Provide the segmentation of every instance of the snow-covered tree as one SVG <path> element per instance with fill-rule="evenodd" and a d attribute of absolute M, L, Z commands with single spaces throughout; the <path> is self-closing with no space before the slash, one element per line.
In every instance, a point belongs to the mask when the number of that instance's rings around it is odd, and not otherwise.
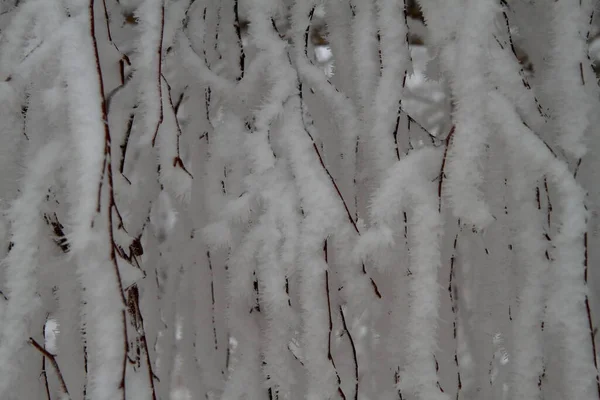
<path fill-rule="evenodd" d="M 599 316 L 600 254 L 600 134 L 600 94 L 594 70 L 597 1 L 584 0 L 316 0 L 2 0 L 0 12 L 0 400 L 182 400 L 343 399 L 465 400 L 600 399 L 595 324 Z"/>

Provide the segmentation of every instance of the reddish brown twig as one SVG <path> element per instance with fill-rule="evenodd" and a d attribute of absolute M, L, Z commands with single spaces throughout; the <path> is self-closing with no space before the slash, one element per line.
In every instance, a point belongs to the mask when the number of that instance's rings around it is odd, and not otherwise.
<path fill-rule="evenodd" d="M 457 315 L 458 301 L 457 294 L 455 291 L 454 279 L 455 271 L 455 265 L 456 255 L 459 233 L 457 233 L 454 239 L 453 246 L 453 253 L 450 260 L 450 269 L 448 290 L 449 294 L 452 312 L 454 316 L 453 321 L 453 337 L 456 343 L 457 335 L 458 313 Z M 456 399 L 458 400 L 462 386 L 458 357 L 458 348 L 456 345 L 454 355 L 454 360 L 457 372 L 457 390 Z M 510 314 L 510 305 L 509 307 L 509 316 Z"/>
<path fill-rule="evenodd" d="M 348 327 L 342 306 L 339 306 L 340 313 L 344 329 L 348 337 L 352 350 L 353 357 L 354 363 L 355 369 L 354 367 L 355 377 L 355 391 L 354 400 L 358 400 L 359 386 L 359 369 L 357 353 L 355 343 Z"/>
<path fill-rule="evenodd" d="M 600 400 L 600 382 L 598 372 L 598 366 L 596 346 L 595 335 L 595 331 L 593 323 L 591 309 L 588 295 L 586 293 L 585 300 L 585 304 L 590 332 L 591 344 L 592 344 L 593 358 L 594 364 L 596 371 L 596 381 L 597 385 L 598 397 Z M 584 282 L 587 287 L 588 281 L 588 267 L 589 263 L 588 248 L 588 232 L 585 232 L 584 237 Z"/>
<path fill-rule="evenodd" d="M 245 54 L 242 37 L 241 30 L 241 26 L 239 16 L 239 0 L 234 0 L 234 26 L 236 33 L 239 50 L 240 52 L 239 57 L 239 61 L 240 75 L 235 79 L 238 81 L 242 80 L 244 76 L 245 66 Z"/>
<path fill-rule="evenodd" d="M 170 85 L 164 76 L 161 78 L 164 79 L 168 89 L 168 99 L 171 109 L 173 113 L 173 118 L 174 118 L 177 131 L 176 138 L 176 147 L 177 155 L 173 161 L 173 166 L 181 168 L 190 178 L 193 178 L 192 174 L 188 170 L 184 165 L 180 155 L 180 138 L 183 133 L 177 117 L 177 111 L 173 102 L 171 94 L 171 89 Z"/>
<path fill-rule="evenodd" d="M 212 308 L 211 313 L 213 333 L 214 340 L 215 350 L 218 350 L 218 343 L 216 327 L 215 316 L 215 297 L 214 280 L 212 262 L 210 253 L 207 249 L 206 253 L 211 280 L 210 284 L 211 294 L 211 300 Z"/>
<path fill-rule="evenodd" d="M 36 341 L 31 336 L 28 341 L 28 343 L 41 353 L 44 358 L 49 360 L 53 367 L 57 375 L 62 392 L 68 396 L 69 394 L 67 387 L 60 369 L 58 364 L 54 355 L 50 353 Z M 46 379 L 46 387 L 47 385 L 47 377 Z M 49 391 L 48 394 L 49 397 Z"/>
<path fill-rule="evenodd" d="M 159 129 L 163 121 L 164 116 L 162 100 L 162 86 L 161 82 L 162 72 L 162 51 L 164 32 L 165 17 L 164 2 L 161 6 L 161 23 L 160 38 L 157 51 L 158 55 L 158 71 L 157 82 L 159 94 L 159 102 L 160 106 L 159 113 L 159 118 L 156 125 L 155 130 L 152 141 L 152 145 L 154 148 L 157 135 L 158 135 Z"/>
<path fill-rule="evenodd" d="M 301 115 L 304 126 L 304 130 L 310 139 L 320 164 L 333 186 L 345 210 L 348 219 L 355 231 L 357 235 L 360 235 L 360 231 L 351 213 L 346 201 L 341 192 L 337 183 L 325 164 L 320 151 L 313 137 L 306 127 L 306 124 L 303 117 L 303 96 L 302 85 L 299 81 L 299 93 L 301 108 Z M 382 296 L 375 281 L 369 275 L 369 278 L 375 294 L 378 298 L 382 298 Z M 362 265 L 362 271 L 364 275 L 368 276 L 364 263 Z"/>
<path fill-rule="evenodd" d="M 129 306 L 128 308 L 135 328 L 138 333 L 140 341 L 142 345 L 148 370 L 148 377 L 150 385 L 152 400 L 156 400 L 157 399 L 154 381 L 154 374 L 150 357 L 149 352 L 144 325 L 143 317 L 139 305 L 139 291 L 137 285 L 135 284 L 128 290 L 129 294 Z"/>
<path fill-rule="evenodd" d="M 337 378 L 338 386 L 338 392 L 343 400 L 346 400 L 347 398 L 341 386 L 341 379 L 336 367 L 332 354 L 331 349 L 331 343 L 333 328 L 333 323 L 331 307 L 330 291 L 329 282 L 329 271 L 325 269 L 325 285 L 327 302 L 328 314 L 328 320 L 329 324 L 328 329 L 328 358 L 332 365 Z M 327 240 L 325 240 L 324 245 L 324 257 L 326 264 L 328 261 Z"/>
<path fill-rule="evenodd" d="M 455 126 L 453 125 L 447 136 L 445 140 L 445 147 L 441 166 L 440 170 L 440 174 L 438 186 L 438 192 L 439 202 L 438 211 L 441 212 L 442 198 L 443 181 L 445 177 L 445 167 L 447 158 L 447 154 L 451 139 L 455 131 Z"/>
<path fill-rule="evenodd" d="M 117 211 L 114 197 L 111 155 L 111 137 L 108 122 L 107 102 L 102 100 L 100 104 L 105 137 L 104 158 L 102 170 L 102 177 L 99 184 L 98 195 L 98 213 L 100 210 L 100 203 L 103 179 L 106 175 L 108 181 L 109 201 L 107 213 L 108 213 L 108 231 L 110 247 L 110 259 L 112 263 L 123 308 L 127 305 L 121 277 L 116 257 L 116 252 L 114 244 L 113 217 L 113 210 Z M 90 34 L 93 46 L 99 92 L 102 96 L 104 92 L 104 84 L 96 33 L 94 6 L 94 0 L 89 0 L 89 7 Z M 119 387 L 122 391 L 122 399 L 126 400 L 126 392 L 125 381 L 128 346 L 126 318 L 125 308 L 122 313 L 122 324 L 124 339 L 124 350 L 121 377 L 121 381 Z"/>

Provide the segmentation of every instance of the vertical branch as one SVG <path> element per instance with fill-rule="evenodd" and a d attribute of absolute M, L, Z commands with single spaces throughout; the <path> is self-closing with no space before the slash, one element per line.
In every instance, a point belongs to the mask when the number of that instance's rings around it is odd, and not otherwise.
<path fill-rule="evenodd" d="M 164 32 L 165 14 L 164 1 L 161 1 L 160 12 L 160 38 L 158 42 L 157 54 L 158 60 L 158 70 L 156 79 L 157 79 L 159 101 L 160 103 L 160 109 L 159 118 L 156 124 L 155 132 L 152 139 L 152 146 L 154 147 L 157 135 L 161 124 L 162 124 L 164 116 L 162 97 L 163 97 L 162 90 L 162 84 L 161 80 L 162 74 L 162 51 Z"/>
<path fill-rule="evenodd" d="M 457 98 L 457 106 L 454 118 L 456 128 L 451 141 L 446 166 L 448 170 L 448 194 L 451 201 L 454 215 L 479 228 L 487 226 L 493 219 L 488 205 L 485 201 L 480 186 L 483 182 L 483 170 L 479 167 L 481 157 L 491 131 L 485 118 L 488 88 L 489 84 L 486 78 L 489 66 L 486 50 L 491 34 L 491 28 L 494 24 L 496 6 L 492 0 L 470 0 L 464 7 L 465 12 L 458 31 L 455 51 L 462 55 L 455 62 L 442 58 L 446 63 L 445 67 L 452 73 L 451 83 L 453 96 Z"/>
<path fill-rule="evenodd" d="M 339 308 L 344 330 L 346 333 L 350 343 L 352 349 L 352 353 L 354 362 L 354 369 L 355 387 L 354 400 L 358 400 L 359 392 L 359 370 L 357 352 L 355 343 L 353 338 L 348 327 L 345 316 L 342 306 L 339 307 Z"/>
<path fill-rule="evenodd" d="M 139 291 L 137 285 L 134 284 L 128 291 L 129 297 L 128 301 L 130 314 L 142 346 L 148 371 L 148 379 L 151 392 L 151 396 L 152 400 L 156 400 L 157 399 L 154 381 L 154 374 L 150 357 L 143 317 L 141 311 L 139 303 Z"/>
<path fill-rule="evenodd" d="M 215 350 L 218 350 L 218 342 L 216 326 L 215 319 L 215 312 L 216 314 L 215 305 L 215 300 L 214 277 L 213 270 L 210 251 L 207 250 L 206 253 L 210 275 L 211 280 L 210 284 L 211 298 L 211 308 L 212 312 L 211 313 L 212 327 L 214 342 Z"/>
<path fill-rule="evenodd" d="M 586 311 L 582 306 L 585 302 L 586 290 L 584 278 L 585 270 L 585 238 L 587 213 L 584 202 L 585 195 L 583 190 L 574 179 L 565 162 L 558 159 L 533 132 L 523 125 L 514 108 L 504 97 L 496 93 L 491 93 L 490 107 L 499 113 L 494 115 L 494 123 L 507 138 L 507 142 L 514 146 L 512 151 L 519 152 L 520 157 L 529 161 L 531 154 L 536 154 L 535 162 L 531 167 L 536 169 L 539 175 L 547 174 L 556 186 L 560 201 L 559 223 L 569 229 L 561 229 L 553 239 L 556 246 L 556 260 L 552 260 L 550 269 L 553 283 L 548 302 L 549 327 L 558 334 L 563 347 L 564 371 L 561 382 L 565 395 L 569 398 L 590 398 L 596 390 L 594 382 L 597 372 L 594 368 L 594 358 L 592 354 L 592 344 L 588 347 L 582 344 L 587 342 L 589 337 L 589 323 Z"/>
<path fill-rule="evenodd" d="M 592 346 L 594 366 L 596 370 L 596 381 L 597 387 L 598 397 L 600 400 L 600 379 L 598 373 L 597 349 L 596 345 L 595 334 L 595 330 L 593 322 L 591 309 L 589 299 L 589 297 L 586 292 L 585 299 L 585 304 L 587 316 L 588 323 L 590 332 L 590 337 Z M 586 287 L 588 284 L 588 266 L 589 262 L 588 243 L 588 232 L 586 231 L 583 238 L 584 244 L 584 280 Z"/>
<path fill-rule="evenodd" d="M 154 147 L 159 129 L 163 121 L 162 66 L 162 51 L 165 19 L 164 0 L 150 0 L 142 3 L 136 11 L 141 31 L 138 46 L 138 73 L 140 77 L 139 101 L 142 108 L 144 134 L 142 137 L 145 143 L 151 142 Z"/>
<path fill-rule="evenodd" d="M 126 378 L 127 362 L 128 345 L 125 306 L 126 300 L 119 268 L 116 257 L 113 227 L 113 210 L 117 212 L 114 194 L 113 173 L 111 154 L 111 137 L 108 123 L 103 123 L 104 133 L 104 169 L 101 176 L 107 177 L 108 183 L 108 196 L 109 200 L 107 213 L 108 217 L 108 229 L 110 252 L 110 259 L 112 263 L 117 282 L 120 298 L 123 308 L 122 312 L 123 346 L 123 356 L 121 378 L 120 386 L 123 400 L 127 399 L 125 382 Z M 96 33 L 94 6 L 95 0 L 90 0 L 89 8 L 90 33 L 92 41 L 96 67 L 98 90 L 101 95 L 105 94 L 103 75 L 101 67 L 100 58 Z M 108 121 L 107 108 L 107 102 L 102 100 L 100 102 L 102 121 Z M 99 201 L 100 197 L 101 184 L 99 186 Z"/>
<path fill-rule="evenodd" d="M 43 354 L 42 357 L 42 363 L 41 368 L 42 370 L 42 374 L 44 378 L 44 384 L 47 397 L 47 400 L 51 400 L 51 396 L 50 391 L 48 379 L 46 368 L 46 358 Z M 45 344 L 46 342 L 46 328 L 48 319 L 48 316 L 46 316 L 46 320 L 42 328 L 42 335 L 44 342 Z"/>
<path fill-rule="evenodd" d="M 331 344 L 333 329 L 333 323 L 332 314 L 330 293 L 329 276 L 329 272 L 328 268 L 325 272 L 325 287 L 327 300 L 328 314 L 329 327 L 328 336 L 328 357 L 336 374 L 338 386 L 338 392 L 342 398 L 342 399 L 346 400 L 347 398 L 342 388 L 341 383 L 341 379 L 336 367 L 332 354 L 331 349 Z M 325 261 L 327 264 L 328 260 L 327 240 L 325 240 L 324 245 L 324 255 Z"/>
<path fill-rule="evenodd" d="M 454 362 L 456 366 L 457 380 L 456 400 L 460 398 L 462 386 L 458 353 L 458 341 L 457 334 L 458 328 L 457 326 L 459 322 L 458 317 L 458 296 L 457 285 L 454 281 L 455 277 L 455 264 L 456 262 L 459 233 L 457 233 L 453 241 L 452 254 L 450 261 L 450 268 L 448 289 L 451 306 L 451 310 L 453 314 L 453 338 L 455 343 L 454 356 Z M 460 225 L 460 219 L 459 221 L 459 227 Z"/>
<path fill-rule="evenodd" d="M 594 2 L 588 0 L 579 2 L 579 6 L 568 0 L 560 0 L 552 3 L 552 34 L 553 44 L 548 71 L 549 87 L 555 119 L 554 132 L 558 137 L 558 142 L 565 151 L 577 159 L 583 157 L 587 151 L 587 147 L 584 141 L 586 132 L 590 126 L 593 109 L 598 106 L 598 95 L 599 91 L 597 85 L 586 85 L 584 74 L 594 76 L 591 65 L 591 60 L 587 58 L 588 49 L 586 41 L 589 29 L 589 19 L 594 7 Z"/>
<path fill-rule="evenodd" d="M 410 205 L 412 209 L 410 236 L 413 245 L 410 253 L 409 312 L 406 327 L 407 341 L 405 351 L 406 356 L 405 360 L 406 366 L 397 387 L 404 393 L 409 393 L 419 397 L 437 399 L 446 399 L 438 386 L 437 372 L 431 357 L 435 352 L 439 299 L 437 273 L 441 263 L 440 241 L 442 232 L 441 215 L 437 210 L 437 201 L 431 177 L 438 176 L 441 154 L 437 149 L 423 148 L 412 152 L 402 160 L 396 163 L 386 174 L 379 189 L 373 197 L 371 207 L 371 216 L 373 227 L 368 233 L 362 236 L 357 246 L 359 253 L 375 254 L 391 242 L 390 238 L 392 231 L 388 224 L 397 218 L 404 207 Z"/>
<path fill-rule="evenodd" d="M 239 48 L 239 61 L 240 75 L 235 80 L 239 81 L 243 79 L 245 70 L 245 54 L 243 42 L 242 38 L 240 21 L 239 16 L 239 0 L 234 0 L 234 25 L 237 37 L 238 44 Z"/>

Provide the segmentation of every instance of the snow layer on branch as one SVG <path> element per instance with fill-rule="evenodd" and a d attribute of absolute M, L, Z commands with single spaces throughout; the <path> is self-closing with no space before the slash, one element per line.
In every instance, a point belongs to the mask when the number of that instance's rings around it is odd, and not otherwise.
<path fill-rule="evenodd" d="M 33 334 L 28 328 L 29 319 L 39 305 L 39 299 L 35 294 L 38 289 L 37 284 L 36 273 L 40 262 L 36 243 L 39 239 L 39 229 L 42 219 L 38 211 L 42 206 L 47 190 L 57 166 L 64 156 L 64 141 L 52 141 L 38 152 L 29 166 L 22 183 L 22 195 L 14 201 L 8 213 L 8 217 L 12 224 L 11 242 L 15 244 L 6 259 L 2 261 L 6 268 L 6 284 L 9 300 L 2 317 L 2 321 L 0 341 L 0 397 L 5 398 L 12 382 L 20 371 L 17 356 L 25 344 L 25 338 Z"/>
<path fill-rule="evenodd" d="M 413 196 L 412 186 L 422 187 L 439 173 L 442 154 L 439 150 L 431 148 L 424 148 L 416 151 L 394 165 L 387 172 L 380 187 L 373 196 L 369 209 L 373 227 L 363 234 L 359 240 L 355 249 L 355 256 L 362 260 L 370 253 L 375 252 L 378 248 L 382 248 L 393 244 L 394 223 L 398 222 L 398 214 L 404 205 L 411 204 L 417 200 Z"/>
<path fill-rule="evenodd" d="M 394 226 L 400 210 L 411 208 L 410 242 L 412 243 L 410 254 L 410 268 L 412 274 L 409 286 L 409 316 L 406 326 L 407 342 L 405 350 L 406 364 L 399 386 L 403 393 L 410 393 L 429 399 L 447 399 L 447 395 L 441 393 L 437 385 L 437 377 L 433 356 L 437 346 L 437 325 L 440 287 L 437 282 L 437 273 L 441 263 L 442 220 L 437 208 L 436 187 L 432 180 L 439 172 L 442 154 L 439 149 L 424 148 L 415 151 L 394 165 L 387 174 L 371 203 L 370 212 L 374 227 L 369 231 L 375 233 L 361 236 L 356 250 L 359 257 L 364 258 L 364 252 L 374 253 L 390 243 L 390 225 Z M 380 238 L 385 240 L 377 243 Z"/>
<path fill-rule="evenodd" d="M 586 42 L 588 33 L 591 28 L 590 17 L 594 7 L 591 0 L 560 0 L 552 3 L 554 13 L 553 26 L 553 43 L 548 80 L 553 106 L 557 119 L 555 127 L 560 146 L 575 157 L 581 158 L 586 153 L 586 145 L 584 141 L 584 135 L 590 124 L 590 114 L 596 110 L 599 104 L 598 99 L 599 93 L 594 72 L 591 67 L 591 61 L 587 55 L 588 47 Z"/>
<path fill-rule="evenodd" d="M 556 247 L 556 258 L 551 264 L 551 273 L 553 284 L 548 302 L 549 327 L 559 334 L 561 344 L 558 350 L 563 358 L 563 368 L 564 375 L 561 380 L 566 398 L 581 399 L 592 398 L 595 389 L 596 371 L 594 365 L 587 316 L 585 310 L 585 297 L 587 290 L 583 277 L 584 265 L 584 250 L 583 241 L 587 214 L 584 204 L 584 191 L 576 182 L 568 168 L 567 164 L 556 158 L 538 137 L 521 123 L 514 109 L 507 100 L 496 92 L 491 92 L 489 106 L 496 111 L 494 122 L 507 137 L 507 141 L 521 157 L 527 157 L 529 165 L 536 169 L 539 176 L 545 173 L 556 186 L 560 198 L 559 232 L 554 238 L 553 242 Z"/>
<path fill-rule="evenodd" d="M 291 339 L 291 329 L 295 324 L 295 313 L 288 304 L 289 297 L 285 290 L 286 284 L 286 270 L 281 262 L 277 248 L 282 238 L 282 233 L 277 230 L 273 213 L 262 215 L 260 224 L 264 225 L 263 229 L 268 231 L 260 235 L 264 240 L 258 250 L 257 259 L 261 311 L 265 313 L 266 321 L 261 346 L 265 364 L 263 368 L 263 373 L 267 380 L 268 387 L 272 387 L 284 398 L 290 398 L 292 391 L 292 385 L 296 382 L 291 364 L 291 355 L 287 347 Z"/>
<path fill-rule="evenodd" d="M 20 173 L 17 167 L 17 161 L 20 154 L 20 148 L 25 140 L 25 136 L 18 131 L 22 129 L 22 123 L 20 112 L 19 96 L 14 89 L 9 83 L 2 82 L 0 85 L 0 135 L 3 139 L 2 147 L 0 146 L 0 178 L 0 210 L 5 209 L 8 205 L 8 201 L 12 200 L 17 193 L 18 179 Z"/>
<path fill-rule="evenodd" d="M 72 251 L 78 262 L 78 272 L 84 291 L 84 319 L 88 333 L 90 380 L 89 390 L 90 400 L 104 400 L 119 398 L 122 390 L 119 386 L 121 382 L 124 352 L 124 325 L 123 302 L 116 267 L 111 264 L 109 257 L 111 249 L 108 220 L 108 213 L 113 211 L 109 204 L 109 185 L 104 172 L 108 166 L 106 157 L 110 157 L 109 140 L 106 136 L 101 111 L 102 96 L 92 40 L 89 21 L 66 37 L 62 54 L 62 70 L 68 83 L 67 93 L 70 129 L 73 140 L 75 169 L 79 175 L 68 182 L 71 197 L 77 201 L 71 204 L 72 233 L 69 237 Z"/>
<path fill-rule="evenodd" d="M 321 247 L 324 239 L 329 235 L 334 233 L 336 228 L 344 219 L 342 208 L 332 186 L 320 164 L 311 139 L 304 129 L 300 116 L 301 108 L 296 97 L 288 101 L 284 117 L 285 125 L 283 132 L 286 149 L 300 197 L 302 206 L 308 218 L 304 220 L 303 229 L 307 229 L 313 234 L 306 237 L 310 244 L 304 244 L 311 248 L 314 243 Z"/>
<path fill-rule="evenodd" d="M 24 57 L 24 45 L 25 37 L 31 25 L 30 24 L 34 19 L 36 14 L 44 3 L 52 3 L 52 2 L 41 0 L 31 0 L 26 2 L 12 12 L 10 24 L 7 28 L 3 29 L 2 36 L 2 55 L 0 63 L 1 73 L 6 76 L 12 72 L 15 61 L 20 60 Z"/>
<path fill-rule="evenodd" d="M 300 274 L 300 300 L 302 309 L 303 335 L 303 355 L 308 376 L 308 399 L 318 399 L 332 395 L 335 390 L 335 383 L 333 367 L 327 357 L 328 320 L 325 281 L 325 270 L 327 266 L 323 257 L 323 246 L 327 236 L 333 234 L 336 228 L 343 220 L 343 215 L 335 194 L 320 165 L 315 152 L 312 141 L 302 126 L 300 96 L 294 96 L 288 100 L 284 115 L 283 140 L 286 146 L 286 154 L 289 159 L 301 200 L 301 204 L 306 216 L 301 226 L 299 240 L 300 245 L 298 259 Z"/>
<path fill-rule="evenodd" d="M 10 26 L 3 33 L 4 42 L 0 52 L 4 55 L 0 62 L 1 73 L 4 78 L 8 78 L 21 84 L 25 84 L 33 72 L 43 70 L 46 65 L 46 61 L 56 56 L 64 36 L 71 32 L 72 26 L 81 22 L 79 18 L 72 18 L 68 21 L 64 21 L 63 7 L 55 1 L 28 1 L 17 9 Z"/>
<path fill-rule="evenodd" d="M 355 2 L 355 15 L 352 27 L 353 60 L 356 66 L 356 74 L 355 78 L 359 105 L 359 110 L 364 113 L 372 103 L 373 89 L 376 85 L 375 78 L 378 74 L 379 67 L 377 59 L 377 46 L 375 16 L 373 0 L 360 0 Z"/>
<path fill-rule="evenodd" d="M 192 177 L 188 171 L 189 165 L 185 165 L 180 155 L 180 137 L 182 133 L 171 98 L 170 88 L 165 79 L 161 79 L 162 89 L 163 97 L 162 95 L 163 122 L 158 129 L 157 138 L 160 172 L 159 176 L 160 182 L 172 192 L 176 198 L 185 202 L 189 201 L 191 194 Z"/>
<path fill-rule="evenodd" d="M 369 142 L 373 147 L 374 154 L 372 156 L 377 166 L 378 177 L 390 167 L 396 159 L 394 138 L 392 134 L 397 115 L 398 105 L 402 96 L 404 85 L 404 81 L 411 65 L 410 55 L 408 49 L 407 37 L 408 33 L 401 7 L 398 1 L 392 0 L 379 0 L 377 19 L 381 34 L 382 75 L 377 86 L 370 114 L 372 119 Z"/>
<path fill-rule="evenodd" d="M 512 169 L 511 177 L 514 201 L 518 208 L 514 217 L 514 221 L 518 228 L 518 233 L 516 242 L 518 254 L 524 271 L 525 280 L 519 298 L 519 308 L 513 326 L 514 344 L 512 369 L 513 373 L 511 388 L 514 398 L 524 399 L 529 398 L 536 398 L 540 392 L 538 385 L 539 378 L 543 373 L 542 335 L 540 328 L 542 321 L 544 309 L 543 305 L 545 288 L 550 264 L 544 254 L 547 247 L 543 237 L 542 218 L 534 202 L 534 191 L 530 189 L 535 186 L 535 182 L 527 178 L 528 174 L 523 168 L 524 162 L 516 157 L 512 157 L 511 165 Z"/>
<path fill-rule="evenodd" d="M 164 9 L 163 0 L 146 0 L 136 9 L 136 15 L 139 21 L 138 26 L 140 33 L 136 59 L 138 67 L 137 73 L 140 87 L 139 91 L 140 111 L 143 118 L 143 127 L 144 131 L 140 140 L 144 144 L 149 144 L 153 139 L 163 118 L 163 113 L 161 79 L 162 47 L 164 15 Z"/>
<path fill-rule="evenodd" d="M 460 55 L 455 59 L 456 65 L 453 69 L 452 86 L 457 106 L 454 118 L 456 128 L 448 154 L 447 165 L 448 176 L 446 188 L 450 198 L 455 216 L 459 217 L 465 222 L 483 228 L 493 220 L 488 206 L 484 201 L 480 186 L 484 182 L 480 166 L 482 154 L 491 130 L 486 118 L 489 87 L 486 77 L 489 64 L 487 52 L 496 14 L 498 7 L 493 0 L 470 0 L 465 6 L 465 12 L 457 40 L 456 50 Z"/>
<path fill-rule="evenodd" d="M 545 121 L 539 110 L 534 89 L 528 82 L 523 69 L 516 58 L 513 54 L 508 44 L 502 49 L 496 41 L 491 42 L 490 57 L 490 81 L 498 86 L 498 90 L 512 102 L 514 103 L 525 122 L 533 129 L 537 131 L 542 128 Z"/>
<path fill-rule="evenodd" d="M 228 378 L 221 397 L 222 400 L 234 400 L 242 397 L 244 392 L 249 400 L 258 400 L 257 394 L 262 387 L 260 383 L 264 381 L 261 375 L 260 350 L 261 341 L 259 328 L 255 316 L 247 311 L 255 309 L 253 285 L 254 280 L 253 273 L 257 267 L 256 255 L 260 245 L 260 231 L 257 227 L 252 229 L 244 236 L 243 241 L 234 248 L 228 262 L 229 266 L 227 292 L 228 301 L 227 314 L 227 324 L 231 334 L 238 342 L 239 351 L 232 363 L 233 369 Z"/>
<path fill-rule="evenodd" d="M 75 251 L 83 250 L 94 238 L 90 224 L 94 220 L 99 201 L 98 194 L 99 183 L 102 179 L 105 144 L 104 122 L 102 118 L 100 102 L 102 98 L 99 88 L 96 64 L 94 60 L 93 46 L 89 34 L 82 29 L 74 27 L 64 44 L 62 54 L 64 79 L 68 82 L 67 88 L 69 121 L 75 153 L 75 159 L 78 166 L 78 175 L 75 182 L 73 196 L 77 201 L 72 212 L 73 221 L 72 242 Z"/>
<path fill-rule="evenodd" d="M 231 98 L 235 87 L 233 83 L 229 81 L 210 70 L 204 61 L 196 53 L 192 47 L 190 40 L 186 37 L 184 33 L 180 32 L 177 36 L 178 53 L 180 54 L 184 67 L 196 78 L 198 82 L 206 86 L 210 86 L 212 90 L 227 98 Z M 199 27 L 204 28 L 204 24 Z M 204 29 L 200 31 L 204 34 Z"/>

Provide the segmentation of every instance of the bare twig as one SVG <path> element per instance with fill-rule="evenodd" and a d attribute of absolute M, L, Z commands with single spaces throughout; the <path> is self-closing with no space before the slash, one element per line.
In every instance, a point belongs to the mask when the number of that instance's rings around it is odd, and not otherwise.
<path fill-rule="evenodd" d="M 353 357 L 354 363 L 355 369 L 354 367 L 355 377 L 355 387 L 354 400 L 358 400 L 359 386 L 359 369 L 357 353 L 355 343 L 348 327 L 342 306 L 340 304 L 339 308 L 343 326 L 349 340 L 352 350 Z"/>
<path fill-rule="evenodd" d="M 62 392 L 68 396 L 69 396 L 69 393 L 61 371 L 54 355 L 50 353 L 43 347 L 34 339 L 31 336 L 27 342 L 31 345 L 43 355 L 44 359 L 48 359 L 52 365 L 57 375 Z M 47 386 L 47 380 L 46 383 Z"/>
<path fill-rule="evenodd" d="M 42 374 L 44 377 L 44 381 L 47 398 L 49 400 L 51 400 L 51 395 L 49 385 L 46 368 L 46 358 L 44 355 L 42 358 Z M 44 340 L 44 344 L 46 340 L 46 336 L 45 332 L 48 320 L 48 315 L 46 315 L 46 321 L 43 326 L 42 329 L 42 336 Z"/>
<path fill-rule="evenodd" d="M 132 315 L 136 328 L 139 333 L 139 337 L 145 354 L 145 359 L 148 370 L 148 377 L 151 390 L 152 400 L 156 400 L 157 399 L 154 381 L 154 374 L 150 357 L 149 352 L 144 325 L 143 317 L 139 305 L 139 291 L 137 285 L 134 284 L 129 290 L 130 310 L 134 315 Z"/>
<path fill-rule="evenodd" d="M 338 392 L 343 400 L 346 400 L 347 398 L 341 386 L 341 379 L 336 367 L 331 351 L 331 340 L 332 338 L 333 324 L 331 306 L 330 292 L 329 281 L 329 272 L 326 268 L 325 273 L 325 285 L 327 301 L 328 311 L 328 320 L 329 324 L 328 329 L 328 357 L 334 369 L 337 378 L 338 386 Z M 324 245 L 324 255 L 326 264 L 328 261 L 327 240 L 325 240 Z"/>
<path fill-rule="evenodd" d="M 592 347 L 594 364 L 596 371 L 596 381 L 597 385 L 598 397 L 600 400 L 600 382 L 598 372 L 598 365 L 595 336 L 595 332 L 590 304 L 588 295 L 586 293 L 585 299 L 585 303 L 586 311 L 588 319 L 588 323 L 590 331 L 590 335 Z M 586 231 L 584 235 L 584 281 L 587 287 L 588 281 L 588 268 L 589 264 L 588 245 L 588 232 Z"/>
<path fill-rule="evenodd" d="M 159 101 L 160 107 L 159 116 L 152 141 L 152 145 L 154 148 L 157 135 L 158 135 L 159 129 L 163 121 L 164 116 L 162 100 L 162 86 L 161 82 L 162 72 L 162 50 L 164 34 L 165 14 L 164 1 L 161 6 L 161 19 L 160 38 L 157 51 L 158 55 L 158 71 L 157 82 L 159 94 Z"/>
<path fill-rule="evenodd" d="M 442 201 L 442 197 L 443 181 L 445 177 L 445 167 L 447 158 L 447 154 L 450 142 L 452 137 L 455 130 L 455 126 L 453 125 L 445 140 L 445 147 L 442 161 L 440 171 L 439 181 L 438 188 L 438 192 L 439 202 L 438 211 L 441 212 Z"/>

